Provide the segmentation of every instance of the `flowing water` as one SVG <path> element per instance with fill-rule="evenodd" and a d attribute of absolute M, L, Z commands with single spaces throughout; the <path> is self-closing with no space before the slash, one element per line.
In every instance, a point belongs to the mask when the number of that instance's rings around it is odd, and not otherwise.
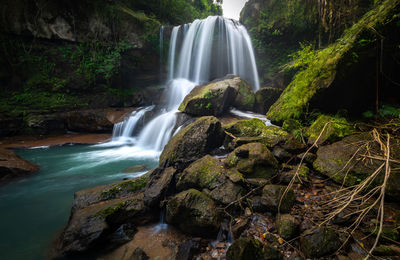
<path fill-rule="evenodd" d="M 157 160 L 151 152 L 139 151 L 132 147 L 108 147 L 79 145 L 37 149 L 17 150 L 18 154 L 30 161 L 41 165 L 41 170 L 37 173 L 28 178 L 0 187 L 0 259 L 10 260 L 19 259 L 45 259 L 46 252 L 57 232 L 67 223 L 73 199 L 74 192 L 87 188 L 119 181 L 126 177 L 133 177 L 145 173 L 125 174 L 122 170 L 134 165 L 147 165 L 149 169 L 156 166 Z"/>

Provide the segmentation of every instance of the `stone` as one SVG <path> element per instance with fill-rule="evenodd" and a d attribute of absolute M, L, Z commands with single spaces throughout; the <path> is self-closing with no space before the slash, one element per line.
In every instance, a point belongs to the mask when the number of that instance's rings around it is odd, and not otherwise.
<path fill-rule="evenodd" d="M 284 214 L 279 216 L 276 222 L 278 233 L 281 237 L 287 241 L 290 240 L 298 235 L 299 229 L 299 223 L 294 217 L 289 214 Z"/>
<path fill-rule="evenodd" d="M 222 114 L 227 110 L 230 105 L 231 99 L 232 101 L 235 97 L 237 93 L 234 88 L 230 86 L 229 82 L 222 80 L 217 80 L 210 83 L 204 85 L 196 86 L 184 99 L 179 108 L 180 111 L 194 116 L 207 116 L 211 115 L 218 116 Z"/>
<path fill-rule="evenodd" d="M 107 246 L 109 248 L 114 248 L 126 243 L 132 240 L 137 231 L 137 228 L 133 225 L 129 223 L 127 224 L 123 224 L 109 236 Z"/>
<path fill-rule="evenodd" d="M 0 149 L 0 184 L 8 183 L 8 182 L 18 178 L 30 176 L 33 173 L 39 171 L 40 166 L 27 161 L 16 154 L 14 151 L 5 149 Z"/>
<path fill-rule="evenodd" d="M 308 167 L 304 165 L 301 165 L 299 168 L 299 165 L 295 165 L 297 166 L 293 166 L 293 169 L 289 171 L 285 171 L 280 173 L 278 177 L 281 184 L 289 184 L 293 177 L 295 176 L 297 170 L 299 178 L 296 178 L 294 182 L 295 184 L 299 184 L 301 179 L 301 181 L 302 183 L 310 181 L 309 180 L 309 171 L 310 171 Z M 300 177 L 300 181 L 299 179 Z"/>
<path fill-rule="evenodd" d="M 270 87 L 266 87 L 259 89 L 255 94 L 255 101 L 256 99 L 255 106 L 255 110 L 256 112 L 261 114 L 265 114 L 268 110 L 279 97 L 281 95 L 282 91 L 281 89 Z"/>
<path fill-rule="evenodd" d="M 104 109 L 103 110 L 97 109 L 90 110 L 80 110 L 68 112 L 66 122 L 68 131 L 87 132 L 109 132 L 113 130 L 114 123 L 109 117 L 108 111 Z"/>
<path fill-rule="evenodd" d="M 241 120 L 231 123 L 227 124 L 223 126 L 224 130 L 230 133 L 236 137 L 259 137 L 263 132 L 266 128 L 266 127 L 265 123 L 261 120 L 257 118 L 252 118 L 254 119 Z"/>
<path fill-rule="evenodd" d="M 223 141 L 223 134 L 221 128 L 221 124 L 217 118 L 211 116 L 207 117 L 201 117 L 181 130 L 174 136 L 171 139 L 165 147 L 160 156 L 160 161 L 159 165 L 162 167 L 169 165 L 173 166 L 177 164 L 184 164 L 199 159 L 216 148 L 220 147 Z"/>
<path fill-rule="evenodd" d="M 233 102 L 232 106 L 238 109 L 248 111 L 252 111 L 254 110 L 255 102 L 256 101 L 254 92 L 250 85 L 244 80 L 241 78 L 237 76 L 233 75 L 228 75 L 224 78 L 228 78 L 230 77 L 232 79 L 226 79 L 229 83 L 236 91 L 237 94 Z"/>
<path fill-rule="evenodd" d="M 311 145 L 318 139 L 317 145 L 322 144 L 326 142 L 332 142 L 337 141 L 341 139 L 346 136 L 350 135 L 352 132 L 352 125 L 344 118 L 340 117 L 336 117 L 325 115 L 320 115 L 308 129 L 306 133 L 308 137 L 308 143 Z M 323 132 L 322 131 L 326 124 L 326 126 Z M 319 135 L 320 137 L 318 140 Z"/>
<path fill-rule="evenodd" d="M 172 182 L 175 175 L 176 171 L 173 167 L 162 169 L 157 169 L 152 172 L 149 176 L 149 180 L 146 186 L 144 193 L 144 201 L 147 206 L 152 207 L 157 207 L 162 199 L 166 196 L 166 194 L 170 188 Z"/>
<path fill-rule="evenodd" d="M 313 164 L 314 169 L 327 176 L 339 184 L 343 183 L 347 186 L 351 186 L 359 183 L 376 171 L 377 168 L 382 164 L 381 160 L 370 159 L 366 161 L 362 155 L 368 152 L 374 154 L 382 154 L 379 143 L 375 141 L 371 133 L 363 133 L 349 136 L 338 142 L 333 143 L 329 145 L 321 146 L 317 152 L 317 158 Z M 395 162 L 400 160 L 400 140 L 392 138 L 390 142 L 391 146 L 390 154 L 394 161 L 390 161 L 391 169 L 391 174 L 386 187 L 386 196 L 398 201 L 400 198 L 400 171 L 399 169 L 400 163 Z M 378 176 L 371 187 L 382 183 L 384 168 Z M 357 152 L 357 155 L 353 155 Z"/>
<path fill-rule="evenodd" d="M 267 185 L 263 188 L 262 192 L 261 203 L 270 211 L 275 213 L 278 212 L 278 208 L 280 203 L 281 203 L 279 210 L 279 212 L 284 213 L 290 212 L 292 207 L 293 207 L 295 199 L 295 195 L 293 189 L 290 188 L 284 197 L 282 199 L 282 196 L 287 187 L 286 186 L 276 185 Z"/>
<path fill-rule="evenodd" d="M 237 148 L 231 153 L 229 154 L 225 160 L 225 166 L 229 168 L 236 167 L 239 172 L 245 175 L 246 179 L 248 177 L 256 178 L 255 177 L 265 178 L 269 178 L 273 176 L 276 172 L 278 167 L 278 162 L 272 154 L 264 144 L 258 143 L 252 143 L 244 145 Z"/>
<path fill-rule="evenodd" d="M 334 253 L 340 247 L 341 243 L 339 237 L 333 229 L 329 227 L 323 226 L 321 227 L 316 227 L 306 231 L 302 234 L 300 238 L 301 250 L 306 257 L 313 258 L 319 258 Z"/>
<path fill-rule="evenodd" d="M 245 190 L 239 185 L 234 184 L 234 183 L 229 180 L 227 180 L 221 185 L 220 185 L 214 189 L 210 192 L 206 193 L 214 200 L 218 203 L 221 204 L 226 205 L 236 201 L 240 198 L 245 194 Z"/>
<path fill-rule="evenodd" d="M 195 189 L 191 189 L 179 193 L 169 200 L 166 207 L 166 219 L 167 223 L 177 226 L 182 232 L 194 235 L 209 237 L 213 237 L 218 232 L 220 221 L 218 213 L 215 204 L 211 198 L 205 194 Z"/>
<path fill-rule="evenodd" d="M 202 189 L 206 188 L 210 190 L 214 189 L 222 183 L 225 178 L 224 174 L 225 172 L 223 165 L 221 165 L 217 159 L 209 155 L 207 155 L 193 163 L 182 172 L 178 177 L 176 188 L 181 191 L 191 188 Z"/>
<path fill-rule="evenodd" d="M 200 252 L 201 247 L 200 243 L 200 239 L 191 239 L 183 241 L 179 246 L 178 245 L 177 252 L 175 258 L 177 260 L 186 260 L 193 259 L 194 256 Z"/>

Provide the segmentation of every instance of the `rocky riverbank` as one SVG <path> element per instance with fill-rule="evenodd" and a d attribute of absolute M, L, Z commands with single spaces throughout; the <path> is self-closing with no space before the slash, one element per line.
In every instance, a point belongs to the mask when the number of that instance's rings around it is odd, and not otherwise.
<path fill-rule="evenodd" d="M 95 251 L 101 248 L 105 256 L 114 250 L 118 256 L 129 249 L 123 244 L 129 242 L 130 254 L 124 254 L 123 259 L 146 259 L 142 258 L 130 258 L 132 254 L 155 255 L 151 248 L 137 248 L 130 241 L 135 241 L 137 229 L 142 230 L 144 225 L 158 222 L 161 214 L 165 214 L 166 223 L 176 228 L 187 237 L 182 241 L 168 243 L 167 237 L 161 244 L 170 249 L 175 259 L 191 259 L 196 256 L 202 259 L 224 258 L 231 259 L 278 259 L 330 258 L 349 259 L 365 257 L 374 240 L 374 209 L 358 224 L 360 228 L 349 236 L 348 232 L 358 215 L 348 213 L 349 208 L 332 216 L 336 203 L 327 208 L 326 202 L 334 202 L 345 190 L 341 190 L 342 183 L 347 186 L 362 184 L 379 166 L 381 148 L 375 132 L 367 130 L 363 134 L 355 133 L 355 128 L 350 125 L 345 129 L 329 120 L 324 124 L 316 124 L 310 127 L 306 136 L 311 143 L 302 142 L 290 133 L 276 126 L 267 126 L 259 119 L 241 120 L 225 125 L 213 116 L 201 117 L 183 129 L 169 141 L 160 158 L 159 167 L 138 178 L 76 192 L 69 222 L 59 240 L 58 248 L 60 255 L 80 254 Z M 389 256 L 400 252 L 395 242 L 399 240 L 398 225 L 398 209 L 386 203 L 382 240 L 374 253 Z M 392 201 L 398 201 L 398 176 L 400 139 L 392 136 L 390 162 L 392 174 L 388 181 L 387 197 Z M 370 184 L 369 191 L 382 183 L 384 173 Z M 355 207 L 361 206 L 355 199 L 351 205 Z M 185 247 L 184 258 L 176 257 L 181 254 Z M 313 130 L 319 133 L 313 140 Z"/>

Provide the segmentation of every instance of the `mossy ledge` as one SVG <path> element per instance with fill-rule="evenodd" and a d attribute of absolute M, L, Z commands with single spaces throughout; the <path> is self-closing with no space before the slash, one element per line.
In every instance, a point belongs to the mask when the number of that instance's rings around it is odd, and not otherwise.
<path fill-rule="evenodd" d="M 343 36 L 334 43 L 326 48 L 316 52 L 315 57 L 308 64 L 307 68 L 297 73 L 292 81 L 279 98 L 271 107 L 267 113 L 267 118 L 274 122 L 281 123 L 285 120 L 291 118 L 300 118 L 313 96 L 322 88 L 329 87 L 335 78 L 338 63 L 351 48 L 355 45 L 358 38 L 361 33 L 372 28 L 388 19 L 390 14 L 400 4 L 400 0 L 387 0 L 375 5 L 374 9 L 365 14 L 359 21 L 350 28 L 344 32 Z"/>

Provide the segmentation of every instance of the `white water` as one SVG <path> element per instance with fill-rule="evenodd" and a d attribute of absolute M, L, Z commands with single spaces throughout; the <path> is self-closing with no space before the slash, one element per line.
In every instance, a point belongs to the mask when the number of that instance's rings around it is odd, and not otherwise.
<path fill-rule="evenodd" d="M 168 82 L 166 86 L 166 106 L 159 111 L 157 116 L 144 127 L 136 138 L 132 136 L 143 116 L 155 107 L 143 108 L 133 113 L 129 119 L 115 125 L 112 142 L 108 145 L 134 144 L 135 152 L 143 151 L 147 153 L 152 153 L 157 157 L 171 137 L 177 133 L 181 127 L 176 127 L 178 108 L 185 96 L 197 85 L 202 84 L 229 74 L 239 75 L 250 83 L 255 91 L 259 89 L 259 80 L 253 50 L 249 36 L 244 26 L 236 21 L 217 16 L 211 16 L 203 20 L 196 20 L 192 23 L 172 28 L 168 57 Z M 164 29 L 163 26 L 160 30 L 160 47 L 164 40 Z"/>

